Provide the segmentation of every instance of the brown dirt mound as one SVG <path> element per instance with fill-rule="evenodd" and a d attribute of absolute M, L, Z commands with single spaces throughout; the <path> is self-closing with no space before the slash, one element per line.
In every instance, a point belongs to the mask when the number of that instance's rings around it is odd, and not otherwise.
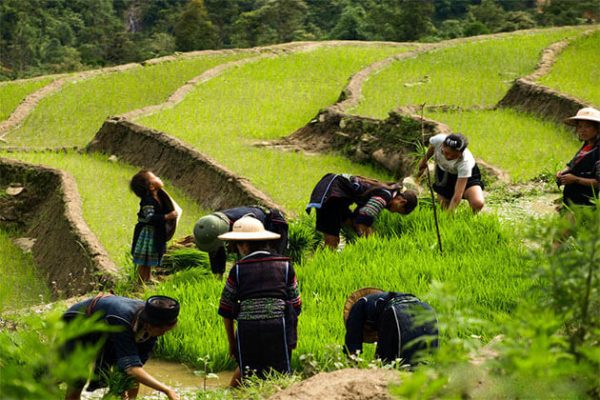
<path fill-rule="evenodd" d="M 388 393 L 388 385 L 391 383 L 399 383 L 399 377 L 397 371 L 383 369 L 345 369 L 327 373 L 321 373 L 277 393 L 269 398 L 269 400 L 312 400 L 316 399 L 329 400 L 390 400 L 394 398 Z"/>

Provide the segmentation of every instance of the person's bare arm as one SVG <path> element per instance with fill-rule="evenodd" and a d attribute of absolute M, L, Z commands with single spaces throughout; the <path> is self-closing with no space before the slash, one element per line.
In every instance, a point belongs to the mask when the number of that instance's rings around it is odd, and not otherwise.
<path fill-rule="evenodd" d="M 416 178 L 420 178 L 423 174 L 427 167 L 428 160 L 433 156 L 434 152 L 434 146 L 430 145 L 425 155 L 418 165 L 418 170 Z"/>
<path fill-rule="evenodd" d="M 453 197 L 451 199 L 447 209 L 450 211 L 454 210 L 459 204 L 463 197 L 467 182 L 468 178 L 458 178 L 456 182 L 454 193 Z"/>
<path fill-rule="evenodd" d="M 236 344 L 234 328 L 234 320 L 229 318 L 223 318 L 225 328 L 228 340 L 229 348 L 229 353 L 232 358 L 235 358 L 236 350 Z"/>
<path fill-rule="evenodd" d="M 173 389 L 159 381 L 143 369 L 143 367 L 131 367 L 126 369 L 126 373 L 134 378 L 138 382 L 153 389 L 157 390 L 166 394 L 170 400 L 178 400 L 181 398 L 179 396 Z"/>
<path fill-rule="evenodd" d="M 585 186 L 589 186 L 598 187 L 599 183 L 598 179 L 592 178 L 588 178 L 578 177 L 569 173 L 567 173 L 562 175 L 558 176 L 560 183 L 564 185 L 571 184 L 577 184 Z"/>

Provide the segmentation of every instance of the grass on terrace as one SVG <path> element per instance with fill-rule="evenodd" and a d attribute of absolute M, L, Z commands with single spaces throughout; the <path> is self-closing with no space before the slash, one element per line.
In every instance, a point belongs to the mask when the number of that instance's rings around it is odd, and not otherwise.
<path fill-rule="evenodd" d="M 499 109 L 487 111 L 471 111 L 428 114 L 427 117 L 447 124 L 455 131 L 463 133 L 470 141 L 469 147 L 476 158 L 481 158 L 507 172 L 513 182 L 523 182 L 545 173 L 553 175 L 564 166 L 573 156 L 580 145 L 572 129 L 565 125 L 560 125 L 509 109 Z"/>
<path fill-rule="evenodd" d="M 309 52 L 291 54 L 273 59 L 266 59 L 228 72 L 198 87 L 178 105 L 172 109 L 140 119 L 136 122 L 180 138 L 239 174 L 248 178 L 277 202 L 297 212 L 303 209 L 314 184 L 327 172 L 347 172 L 389 179 L 386 175 L 369 167 L 357 165 L 341 157 L 328 155 L 310 155 L 269 150 L 251 147 L 254 140 L 266 140 L 287 136 L 311 120 L 320 109 L 334 103 L 351 75 L 374 62 L 407 49 L 389 46 L 373 47 L 341 46 L 343 47 L 320 48 Z"/>
<path fill-rule="evenodd" d="M 12 242 L 11 238 L 18 237 L 17 233 L 11 233 L 0 229 L 0 270 L 2 274 L 2 278 L 0 281 L 0 313 L 12 309 L 18 309 L 43 303 L 50 300 L 50 290 L 45 284 L 45 280 L 41 279 L 31 253 L 25 253 Z"/>
<path fill-rule="evenodd" d="M 363 89 L 363 99 L 355 109 L 351 110 L 353 114 L 384 118 L 390 110 L 402 105 L 416 105 L 424 103 L 431 105 L 454 105 L 463 107 L 478 106 L 493 106 L 500 100 L 509 88 L 513 80 L 533 72 L 543 49 L 553 43 L 567 37 L 580 33 L 582 29 L 565 28 L 539 31 L 528 31 L 500 38 L 478 40 L 426 53 L 412 59 L 397 61 L 368 80 Z"/>
<path fill-rule="evenodd" d="M 75 78 L 68 83 L 58 92 L 40 101 L 37 107 L 21 126 L 9 133 L 6 138 L 11 145 L 44 147 L 75 146 L 83 147 L 91 140 L 106 118 L 150 105 L 162 103 L 174 92 L 192 78 L 213 67 L 226 62 L 248 57 L 249 52 L 230 55 L 209 55 L 196 58 L 184 59 L 143 67 L 139 66 L 127 71 L 108 73 L 82 80 Z"/>
<path fill-rule="evenodd" d="M 108 162 L 107 156 L 98 154 L 80 154 L 71 152 L 66 154 L 46 153 L 13 153 L 3 154 L 4 157 L 16 159 L 36 164 L 41 164 L 66 171 L 75 178 L 83 206 L 83 212 L 85 221 L 107 251 L 111 259 L 118 265 L 122 267 L 131 263 L 129 256 L 134 227 L 137 221 L 137 214 L 139 207 L 139 198 L 129 190 L 129 180 L 140 169 L 127 164 Z M 191 234 L 195 221 L 202 215 L 206 213 L 192 200 L 171 184 L 165 179 L 165 188 L 184 210 L 175 238 Z"/>
<path fill-rule="evenodd" d="M 43 79 L 9 82 L 4 82 L 0 83 L 0 121 L 5 121 L 16 108 L 28 95 L 45 86 L 54 80 L 54 78 L 41 78 Z"/>
<path fill-rule="evenodd" d="M 600 108 L 600 32 L 599 30 L 590 35 L 581 37 L 576 40 L 560 54 L 550 73 L 539 80 L 540 83 L 566 94 L 576 97 L 592 104 L 597 108 Z"/>

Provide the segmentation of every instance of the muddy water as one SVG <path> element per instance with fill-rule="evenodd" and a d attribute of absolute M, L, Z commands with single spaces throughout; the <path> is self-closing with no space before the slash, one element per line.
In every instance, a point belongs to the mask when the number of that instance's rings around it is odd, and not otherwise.
<path fill-rule="evenodd" d="M 203 377 L 195 375 L 193 368 L 177 362 L 150 359 L 143 368 L 154 377 L 160 381 L 174 388 L 184 398 L 195 398 L 194 393 L 203 390 L 204 386 L 204 381 Z M 233 374 L 233 370 L 216 373 L 219 379 L 206 379 L 206 389 L 211 390 L 227 387 Z M 140 384 L 139 398 L 152 399 L 163 399 L 166 397 L 159 392 Z M 91 393 L 83 391 L 82 399 L 91 400 L 101 399 L 106 390 L 102 389 Z"/>

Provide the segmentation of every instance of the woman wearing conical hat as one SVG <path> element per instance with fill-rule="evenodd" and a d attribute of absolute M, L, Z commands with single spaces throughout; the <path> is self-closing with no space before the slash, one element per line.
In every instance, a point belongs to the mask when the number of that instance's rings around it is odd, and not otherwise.
<path fill-rule="evenodd" d="M 397 359 L 402 359 L 402 363 L 411 365 L 418 361 L 418 352 L 438 347 L 438 335 L 437 322 L 434 310 L 426 303 L 422 302 L 416 297 L 410 294 L 397 292 L 385 292 L 381 289 L 371 288 L 363 288 L 353 293 L 348 297 L 344 309 L 344 316 L 346 328 L 345 343 L 345 349 L 350 354 L 356 354 L 362 351 L 363 343 L 377 342 L 375 355 L 384 362 L 389 363 Z"/>
<path fill-rule="evenodd" d="M 600 190 L 600 110 L 589 107 L 578 111 L 577 115 L 567 119 L 565 123 L 575 126 L 578 138 L 584 143 L 571 161 L 567 165 L 567 167 L 556 174 L 556 179 L 559 186 L 564 185 L 563 196 L 563 202 L 568 205 L 592 205 L 593 198 L 598 198 L 598 194 Z"/>
<path fill-rule="evenodd" d="M 233 241 L 240 258 L 231 269 L 221 296 L 218 312 L 223 318 L 229 345 L 229 354 L 238 361 L 238 367 L 231 382 L 231 386 L 238 386 L 247 375 L 255 374 L 262 379 L 271 370 L 286 373 L 291 373 L 290 361 L 292 349 L 296 346 L 296 334 L 297 320 L 301 310 L 301 301 L 294 269 L 288 258 L 269 251 L 269 241 L 278 240 L 280 235 L 265 229 L 260 220 L 247 216 L 236 220 L 231 231 L 218 236 L 220 240 Z M 237 320 L 237 331 L 234 325 Z"/>

